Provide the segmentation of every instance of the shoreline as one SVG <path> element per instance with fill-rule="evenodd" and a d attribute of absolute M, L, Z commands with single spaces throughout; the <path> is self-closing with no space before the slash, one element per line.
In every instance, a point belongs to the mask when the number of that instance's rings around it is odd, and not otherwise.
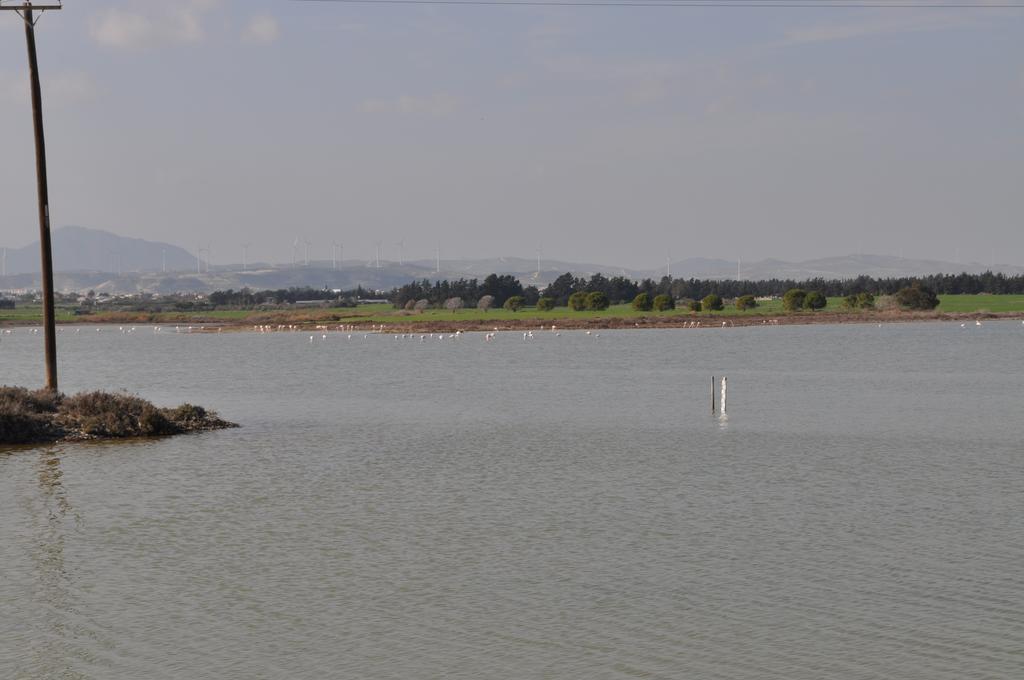
<path fill-rule="evenodd" d="M 304 317 L 298 319 L 272 314 L 234 320 L 213 319 L 199 315 L 189 320 L 161 321 L 128 314 L 126 318 L 94 320 L 83 318 L 57 324 L 59 329 L 87 326 L 155 326 L 167 331 L 173 326 L 180 332 L 190 333 L 233 332 L 277 332 L 322 330 L 390 333 L 515 331 L 557 328 L 561 330 L 595 330 L 684 328 L 688 329 L 757 326 L 934 322 L 957 322 L 987 320 L 1024 320 L 1024 312 L 920 312 L 898 311 L 859 311 L 855 312 L 805 312 L 775 315 L 743 314 L 722 314 L 714 315 L 692 314 L 651 315 L 638 317 L 604 317 L 574 318 L 570 316 L 543 317 L 534 315 L 515 318 L 489 319 L 485 318 L 440 320 L 398 316 L 385 321 L 365 321 L 336 314 L 315 318 Z M 0 322 L 0 328 L 40 328 L 41 323 Z"/>

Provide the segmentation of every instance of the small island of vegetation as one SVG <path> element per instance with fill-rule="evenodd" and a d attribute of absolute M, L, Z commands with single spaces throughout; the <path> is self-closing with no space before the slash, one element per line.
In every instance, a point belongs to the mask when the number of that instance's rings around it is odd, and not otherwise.
<path fill-rule="evenodd" d="M 71 396 L 45 389 L 33 391 L 23 387 L 0 386 L 0 445 L 27 444 L 46 442 L 167 436 L 189 432 L 237 427 L 234 423 L 220 419 L 215 412 L 190 404 L 183 404 L 175 408 L 160 408 L 135 395 L 97 391 L 79 393 Z"/>

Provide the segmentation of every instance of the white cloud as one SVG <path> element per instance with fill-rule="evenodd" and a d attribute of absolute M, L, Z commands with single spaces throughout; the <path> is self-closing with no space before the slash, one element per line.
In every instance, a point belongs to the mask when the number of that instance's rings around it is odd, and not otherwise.
<path fill-rule="evenodd" d="M 110 7 L 93 16 L 89 26 L 90 35 L 94 41 L 103 46 L 116 49 L 135 49 L 165 45 L 198 43 L 204 39 L 203 16 L 216 7 L 221 0 L 190 0 L 179 4 L 129 3 L 131 8 Z"/>
<path fill-rule="evenodd" d="M 451 115 L 458 110 L 460 102 L 458 98 L 449 94 L 439 93 L 422 97 L 407 95 L 402 95 L 392 99 L 371 99 L 364 101 L 361 107 L 364 112 L 371 113 L 390 113 L 412 115 L 442 116 Z"/>
<path fill-rule="evenodd" d="M 104 46 L 118 48 L 132 48 L 141 46 L 151 40 L 155 29 L 150 19 L 142 15 L 111 8 L 94 18 L 90 25 L 90 34 L 94 41 Z"/>
<path fill-rule="evenodd" d="M 253 16 L 244 29 L 242 35 L 244 41 L 253 44 L 269 44 L 274 42 L 278 39 L 280 32 L 278 22 L 274 17 L 264 14 Z"/>

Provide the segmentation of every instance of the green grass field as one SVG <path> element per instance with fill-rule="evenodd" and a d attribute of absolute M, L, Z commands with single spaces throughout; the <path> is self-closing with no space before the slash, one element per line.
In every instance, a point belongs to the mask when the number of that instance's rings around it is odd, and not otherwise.
<path fill-rule="evenodd" d="M 976 295 L 940 295 L 940 304 L 937 311 L 944 312 L 962 313 L 977 312 L 1024 312 L 1024 295 L 997 295 L 980 294 Z"/>
<path fill-rule="evenodd" d="M 40 305 L 33 305 L 31 306 L 19 307 L 15 309 L 0 309 L 0 323 L 4 322 L 13 323 L 24 323 L 29 324 L 41 322 L 42 318 L 42 310 Z M 56 319 L 58 323 L 69 322 L 76 318 L 70 309 L 57 308 L 56 313 Z"/>
<path fill-rule="evenodd" d="M 471 308 L 454 311 L 430 309 L 421 313 L 401 312 L 387 305 L 379 305 L 360 307 L 357 311 L 360 315 L 361 320 L 378 323 L 409 322 L 435 322 L 492 320 L 497 321 L 531 318 L 541 320 L 549 319 L 554 320 L 570 318 L 574 320 L 617 318 L 625 319 L 657 316 L 667 318 L 675 316 L 694 318 L 725 315 L 734 316 L 741 315 L 745 316 L 782 313 L 781 301 L 772 301 L 752 310 L 738 311 L 730 307 L 720 312 L 711 312 L 695 314 L 683 309 L 679 309 L 663 312 L 643 312 L 634 310 L 629 304 L 614 305 L 603 311 L 573 311 L 565 307 L 558 307 L 550 311 L 539 311 L 531 307 L 515 312 L 503 309 L 492 309 L 486 312 Z"/>
<path fill-rule="evenodd" d="M 614 318 L 625 319 L 644 317 L 671 318 L 675 317 L 702 318 L 725 316 L 772 316 L 785 314 L 780 300 L 772 300 L 752 310 L 739 311 L 730 307 L 720 312 L 702 312 L 697 314 L 681 309 L 664 312 L 637 312 L 627 304 L 615 305 L 604 311 L 572 311 L 562 306 L 546 313 L 529 307 L 516 312 L 501 309 L 494 309 L 484 312 L 471 307 L 457 311 L 427 310 L 421 313 L 404 312 L 386 304 L 365 305 L 354 308 L 307 308 L 283 311 L 220 310 L 205 312 L 169 312 L 157 314 L 154 323 L 188 322 L 194 319 L 215 322 L 243 322 L 248 319 L 255 321 L 261 318 L 278 317 L 278 322 L 287 323 L 290 317 L 307 321 L 322 320 L 326 323 L 421 323 L 463 321 L 500 321 L 528 319 L 557 324 L 559 319 L 591 320 Z M 938 311 L 953 313 L 992 312 L 1024 312 L 1024 295 L 941 295 Z M 37 305 L 25 305 L 12 310 L 0 310 L 0 323 L 15 324 L 35 324 L 42 320 L 41 308 Z M 78 322 L 95 323 L 106 321 L 118 323 L 117 317 L 105 319 L 101 316 L 76 316 L 71 308 L 57 308 L 58 323 Z M 829 298 L 827 308 L 816 314 L 844 311 L 841 298 Z M 125 319 L 122 323 L 142 323 Z"/>

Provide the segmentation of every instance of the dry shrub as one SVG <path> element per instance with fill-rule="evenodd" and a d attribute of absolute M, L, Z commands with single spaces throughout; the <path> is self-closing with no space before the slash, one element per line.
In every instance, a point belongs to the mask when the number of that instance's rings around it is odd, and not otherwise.
<path fill-rule="evenodd" d="M 0 386 L 0 412 L 22 412 L 33 413 L 56 412 L 60 401 L 60 395 L 52 391 L 43 389 L 31 391 L 24 387 L 8 386 Z"/>
<path fill-rule="evenodd" d="M 168 415 L 173 422 L 181 424 L 197 424 L 203 422 L 207 419 L 208 413 L 203 407 L 185 403 L 174 409 L 170 409 Z"/>
<path fill-rule="evenodd" d="M 123 393 L 111 393 L 95 391 L 80 393 L 64 399 L 61 410 L 61 415 L 69 424 L 73 423 L 86 435 L 112 437 L 158 436 L 176 433 L 182 431 L 162 411 L 149 402 L 136 396 Z"/>
<path fill-rule="evenodd" d="M 18 444 L 69 438 L 98 437 L 117 438 L 171 435 L 189 431 L 215 429 L 236 426 L 218 418 L 216 414 L 199 406 L 184 404 L 174 409 L 160 409 L 148 401 L 129 393 L 85 392 L 68 397 L 46 390 L 32 391 L 17 387 L 0 387 L 0 444 Z"/>
<path fill-rule="evenodd" d="M 62 432 L 52 424 L 51 414 L 56 412 L 60 399 L 59 395 L 49 390 L 31 391 L 22 387 L 1 386 L 0 391 L 0 442 L 18 444 L 49 440 L 61 436 Z"/>
<path fill-rule="evenodd" d="M 898 311 L 900 308 L 894 296 L 890 295 L 884 295 L 876 298 L 875 301 L 875 309 L 879 311 Z"/>
<path fill-rule="evenodd" d="M 51 440 L 61 436 L 62 432 L 54 428 L 49 418 L 42 415 L 24 412 L 15 412 L 0 410 L 0 443 L 21 444 Z"/>

